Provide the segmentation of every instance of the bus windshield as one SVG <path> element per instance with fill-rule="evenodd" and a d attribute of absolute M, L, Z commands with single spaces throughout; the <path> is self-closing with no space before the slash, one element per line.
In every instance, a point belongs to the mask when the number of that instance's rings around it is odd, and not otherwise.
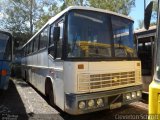
<path fill-rule="evenodd" d="M 92 11 L 87 11 L 83 10 L 77 11 L 76 10 L 70 12 L 68 18 L 68 35 L 67 33 L 68 39 L 68 44 L 67 57 L 70 58 L 92 58 L 90 57 L 97 58 L 111 58 L 116 57 L 129 58 L 136 57 L 136 53 L 134 48 L 133 37 L 133 21 L 124 18 L 109 14 L 103 13 L 98 12 L 96 13 Z"/>
<path fill-rule="evenodd" d="M 6 34 L 0 32 L 0 60 L 11 60 L 11 43 L 10 36 Z"/>

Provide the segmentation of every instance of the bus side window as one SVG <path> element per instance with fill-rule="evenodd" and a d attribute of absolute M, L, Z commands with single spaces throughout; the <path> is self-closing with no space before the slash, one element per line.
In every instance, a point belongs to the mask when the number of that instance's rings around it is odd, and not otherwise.
<path fill-rule="evenodd" d="M 29 53 L 30 55 L 32 52 L 33 42 L 33 41 L 30 42 Z"/>
<path fill-rule="evenodd" d="M 25 51 L 27 51 L 27 47 L 25 46 L 24 51 L 24 55 L 25 57 L 27 52 Z"/>
<path fill-rule="evenodd" d="M 35 39 L 33 39 L 32 43 L 33 41 L 32 48 L 32 52 L 33 54 L 34 50 Z"/>
<path fill-rule="evenodd" d="M 26 52 L 27 56 L 29 52 L 29 45 L 28 43 L 26 47 L 27 47 L 26 50 L 27 48 Z"/>
<path fill-rule="evenodd" d="M 6 46 L 6 51 L 5 49 L 6 52 L 4 56 L 6 60 L 11 60 L 11 50 L 7 48 L 11 48 L 11 39 L 9 39 Z"/>
<path fill-rule="evenodd" d="M 48 53 L 50 55 L 53 57 L 55 56 L 55 51 L 56 51 L 56 58 L 61 58 L 62 56 L 62 46 L 63 32 L 63 23 L 64 25 L 63 21 L 64 20 L 61 21 L 57 24 L 56 25 L 54 24 L 51 26 L 50 31 L 50 39 Z M 56 26 L 60 27 L 60 36 L 59 41 L 58 39 L 55 47 L 55 42 L 53 38 L 54 28 Z M 57 50 L 55 50 L 56 48 Z"/>
<path fill-rule="evenodd" d="M 57 43 L 57 58 L 61 58 L 62 56 L 62 47 L 63 33 L 64 21 L 63 20 L 59 22 L 58 25 L 60 28 L 60 38 L 58 42 Z"/>
<path fill-rule="evenodd" d="M 47 27 L 41 32 L 40 37 L 40 49 L 46 48 L 48 43 L 48 27 Z"/>
<path fill-rule="evenodd" d="M 50 28 L 50 37 L 49 46 L 54 45 L 53 35 L 54 31 L 54 29 L 55 25 L 53 24 Z"/>
<path fill-rule="evenodd" d="M 36 52 L 38 49 L 39 40 L 39 36 L 38 34 L 35 38 L 34 43 L 34 48 L 33 46 L 34 50 L 32 51 Z"/>
<path fill-rule="evenodd" d="M 51 25 L 50 30 L 50 34 L 49 38 L 50 36 L 49 40 L 50 39 L 49 43 L 48 54 L 53 57 L 51 58 L 54 58 L 54 51 L 55 53 L 54 49 L 54 45 L 53 34 L 55 25 L 53 25 L 55 24 Z"/>
<path fill-rule="evenodd" d="M 30 50 L 31 46 L 30 48 L 31 44 L 31 41 L 28 45 L 28 54 L 30 54 Z"/>

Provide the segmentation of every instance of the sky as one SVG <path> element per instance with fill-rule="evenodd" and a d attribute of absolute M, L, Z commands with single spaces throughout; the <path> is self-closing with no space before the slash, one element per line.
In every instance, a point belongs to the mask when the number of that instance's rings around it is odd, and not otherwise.
<path fill-rule="evenodd" d="M 135 5 L 137 6 L 133 8 L 132 7 L 131 13 L 129 15 L 134 21 L 134 29 L 138 28 L 138 20 L 143 20 L 144 18 L 144 0 L 134 0 L 136 1 Z M 146 6 L 148 4 L 150 0 L 146 0 Z"/>

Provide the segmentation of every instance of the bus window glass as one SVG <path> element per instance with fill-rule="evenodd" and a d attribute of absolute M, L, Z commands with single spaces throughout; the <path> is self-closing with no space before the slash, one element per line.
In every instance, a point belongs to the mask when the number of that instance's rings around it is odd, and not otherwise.
<path fill-rule="evenodd" d="M 29 44 L 27 44 L 27 49 L 26 47 L 27 51 L 27 56 L 29 53 Z"/>
<path fill-rule="evenodd" d="M 32 53 L 33 42 L 32 41 L 28 44 L 30 44 L 29 47 L 29 54 Z"/>
<path fill-rule="evenodd" d="M 38 49 L 39 37 L 40 36 L 36 36 L 35 39 L 34 43 L 34 47 L 32 48 L 34 48 L 34 52 L 36 52 Z"/>
<path fill-rule="evenodd" d="M 46 28 L 41 32 L 40 37 L 40 49 L 45 48 L 47 47 L 48 41 L 48 27 Z"/>
<path fill-rule="evenodd" d="M 52 45 L 54 45 L 53 35 L 54 31 L 55 24 L 53 24 L 50 29 L 50 39 L 49 46 Z"/>
<path fill-rule="evenodd" d="M 26 45 L 24 48 L 24 56 L 26 56 Z"/>
<path fill-rule="evenodd" d="M 32 46 L 32 52 L 33 54 L 34 50 L 35 39 L 31 42 L 33 43 Z"/>
<path fill-rule="evenodd" d="M 111 25 L 107 23 L 111 23 L 110 21 L 110 17 L 105 15 L 106 14 L 90 12 L 82 11 L 76 12 L 71 12 L 69 16 L 68 25 L 69 23 L 68 30 L 68 57 L 72 57 L 70 58 L 77 57 L 110 57 L 111 55 L 111 37 L 112 39 L 111 32 Z"/>
<path fill-rule="evenodd" d="M 81 10 L 83 11 L 74 11 L 70 12 L 68 19 L 68 48 L 67 55 L 69 58 L 73 58 L 92 57 L 98 58 L 125 57 L 136 57 L 136 54 L 134 50 L 135 49 L 133 45 L 133 30 L 132 25 L 133 27 L 133 23 L 131 20 L 127 20 L 123 18 L 116 16 L 118 17 L 108 14 L 91 12 L 92 11 L 88 12 Z M 113 49 L 113 45 L 114 43 L 114 47 Z"/>
<path fill-rule="evenodd" d="M 0 60 L 11 60 L 11 41 L 9 36 L 5 34 L 1 33 L 0 34 Z"/>
<path fill-rule="evenodd" d="M 112 16 L 112 25 L 113 33 L 114 45 L 115 53 L 115 57 L 137 57 L 134 55 L 136 55 L 134 50 L 133 35 L 133 23 L 132 23 L 128 20 L 125 19 L 125 20 L 121 18 L 116 16 Z"/>
<path fill-rule="evenodd" d="M 62 46 L 63 32 L 63 26 L 64 24 L 62 20 L 59 24 L 58 22 L 58 26 L 60 27 L 60 37 L 57 43 L 57 58 L 61 58 L 62 56 Z"/>

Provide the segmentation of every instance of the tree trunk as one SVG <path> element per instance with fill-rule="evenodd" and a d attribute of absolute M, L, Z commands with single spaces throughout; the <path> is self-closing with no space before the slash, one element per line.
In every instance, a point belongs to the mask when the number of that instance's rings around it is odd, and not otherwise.
<path fill-rule="evenodd" d="M 33 13 L 32 15 L 33 11 L 32 8 L 33 10 L 33 0 L 30 0 L 30 33 L 32 36 L 33 30 L 33 19 L 32 21 L 33 17 Z"/>

